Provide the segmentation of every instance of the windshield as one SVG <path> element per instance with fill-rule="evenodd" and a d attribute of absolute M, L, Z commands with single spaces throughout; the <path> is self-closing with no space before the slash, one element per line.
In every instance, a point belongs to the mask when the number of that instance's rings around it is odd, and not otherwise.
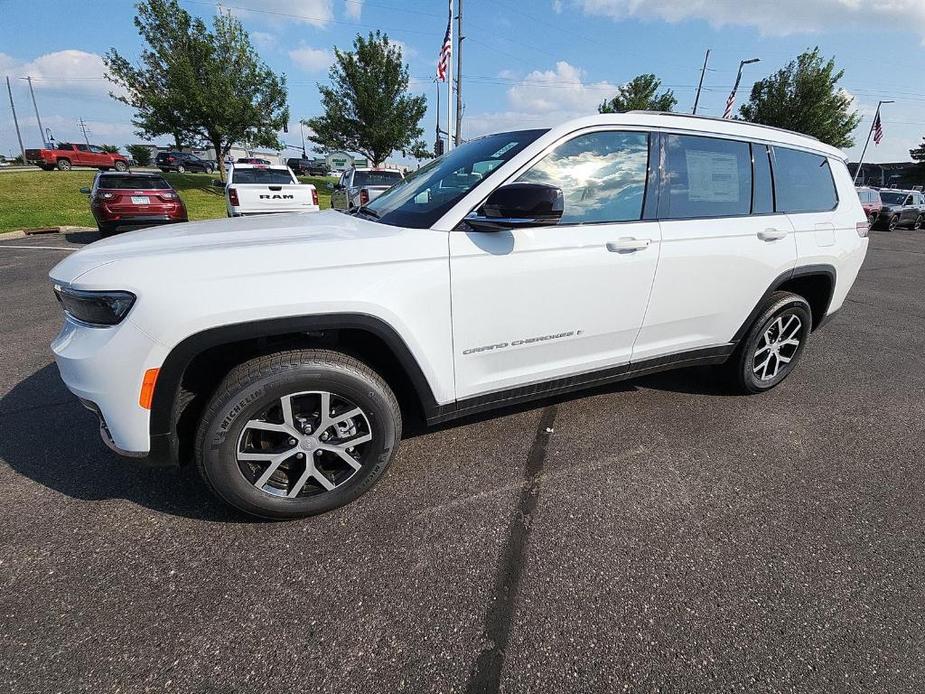
<path fill-rule="evenodd" d="M 165 179 L 157 176 L 139 176 L 127 175 L 123 176 L 113 175 L 100 176 L 98 184 L 99 189 L 113 189 L 124 190 L 133 189 L 137 190 L 141 189 L 154 190 L 171 190 L 170 186 Z"/>
<path fill-rule="evenodd" d="M 261 168 L 253 169 L 245 169 L 235 168 L 232 175 L 233 183 L 238 184 L 292 184 L 293 182 L 288 169 L 265 169 Z"/>
<path fill-rule="evenodd" d="M 402 179 L 400 172 L 396 171 L 355 171 L 353 181 L 353 186 L 357 187 L 370 186 L 390 186 Z"/>
<path fill-rule="evenodd" d="M 378 216 L 378 221 L 391 225 L 415 228 L 429 228 L 465 195 L 500 165 L 508 161 L 548 130 L 537 129 L 495 134 L 473 140 L 454 149 L 412 173 L 366 206 Z"/>
<path fill-rule="evenodd" d="M 883 203 L 902 205 L 907 196 L 907 193 L 899 192 L 889 192 L 881 191 L 880 196 Z"/>

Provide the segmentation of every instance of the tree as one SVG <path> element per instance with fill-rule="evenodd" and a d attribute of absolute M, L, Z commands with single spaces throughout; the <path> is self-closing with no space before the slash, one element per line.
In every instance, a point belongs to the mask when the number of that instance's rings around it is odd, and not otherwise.
<path fill-rule="evenodd" d="M 779 71 L 753 85 L 748 103 L 741 105 L 740 117 L 748 121 L 793 130 L 812 136 L 835 147 L 848 148 L 854 145 L 853 133 L 860 120 L 860 114 L 852 109 L 853 99 L 846 91 L 837 86 L 844 74 L 844 70 L 837 70 L 834 59 L 825 60 L 817 47 L 803 53 Z"/>
<path fill-rule="evenodd" d="M 238 142 L 257 147 L 282 148 L 277 135 L 289 120 L 284 76 L 275 74 L 258 56 L 239 20 L 229 13 L 219 11 L 213 21 L 213 31 L 209 31 L 201 20 L 192 18 L 175 0 L 145 0 L 139 4 L 135 23 L 148 46 L 143 53 L 140 67 L 133 66 L 113 49 L 107 55 L 107 64 L 115 82 L 125 88 L 128 97 L 114 97 L 134 107 L 139 135 L 149 138 L 162 134 L 173 133 L 177 146 L 197 140 L 205 141 L 213 147 L 217 161 L 221 162 L 233 144 Z M 224 179 L 224 167 L 219 166 L 219 173 Z"/>
<path fill-rule="evenodd" d="M 924 142 L 917 147 L 910 150 L 910 155 L 913 160 L 917 162 L 920 168 L 925 166 L 925 140 L 922 141 Z"/>
<path fill-rule="evenodd" d="M 105 152 L 115 154 L 119 154 L 119 147 L 115 145 L 108 144 L 104 144 L 99 147 Z"/>
<path fill-rule="evenodd" d="M 633 110 L 664 111 L 672 111 L 677 102 L 672 90 L 668 89 L 660 94 L 657 93 L 661 85 L 661 81 L 654 74 L 646 73 L 637 76 L 627 83 L 619 87 L 617 95 L 609 100 L 605 100 L 598 108 L 598 113 L 621 113 Z"/>
<path fill-rule="evenodd" d="M 409 76 L 407 64 L 403 63 L 401 48 L 378 31 L 365 38 L 358 34 L 353 43 L 354 51 L 341 51 L 335 48 L 335 63 L 329 71 L 331 86 L 319 85 L 324 115 L 303 121 L 312 130 L 311 141 L 325 149 L 362 153 L 376 166 L 381 165 L 396 149 L 421 159 L 432 156 L 421 139 L 424 130 L 418 125 L 426 110 L 426 97 L 408 95 Z"/>
<path fill-rule="evenodd" d="M 126 150 L 132 158 L 137 166 L 144 167 L 150 165 L 152 158 L 150 148 L 144 145 L 136 144 L 126 145 Z"/>

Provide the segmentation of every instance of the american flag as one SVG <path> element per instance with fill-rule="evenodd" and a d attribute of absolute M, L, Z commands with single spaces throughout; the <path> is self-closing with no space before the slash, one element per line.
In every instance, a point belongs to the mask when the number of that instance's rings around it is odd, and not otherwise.
<path fill-rule="evenodd" d="M 723 116 L 723 119 L 729 119 L 732 117 L 733 109 L 735 104 L 736 98 L 735 89 L 730 94 L 727 100 Z"/>
<path fill-rule="evenodd" d="M 879 112 L 878 112 L 875 118 L 873 126 L 874 130 L 874 134 L 873 138 L 876 145 L 879 145 L 883 138 L 883 130 Z"/>
<path fill-rule="evenodd" d="M 445 35 L 438 59 L 436 75 L 439 81 L 446 81 L 448 67 L 452 52 L 451 26 L 452 18 L 452 14 L 450 14 Z"/>

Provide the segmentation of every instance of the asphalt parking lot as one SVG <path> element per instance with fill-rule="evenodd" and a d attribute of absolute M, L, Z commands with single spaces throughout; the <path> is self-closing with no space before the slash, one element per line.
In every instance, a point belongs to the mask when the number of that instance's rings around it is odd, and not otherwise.
<path fill-rule="evenodd" d="M 873 232 L 870 253 L 842 313 L 811 340 L 797 371 L 782 387 L 762 396 L 730 398 L 714 387 L 709 369 L 665 374 L 422 432 L 406 440 L 385 479 L 355 504 L 320 517 L 291 523 L 253 523 L 214 502 L 191 472 L 141 468 L 110 453 L 98 438 L 96 421 L 60 383 L 48 347 L 61 322 L 46 273 L 65 252 L 95 238 L 95 232 L 0 241 L 0 690 L 7 692 L 495 692 L 710 691 L 922 692 L 925 684 L 925 232 Z"/>

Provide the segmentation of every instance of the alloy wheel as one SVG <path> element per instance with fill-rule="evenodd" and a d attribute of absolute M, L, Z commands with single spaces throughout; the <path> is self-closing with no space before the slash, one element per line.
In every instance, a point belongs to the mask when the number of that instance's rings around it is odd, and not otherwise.
<path fill-rule="evenodd" d="M 274 496 L 291 498 L 312 496 L 329 492 L 345 484 L 362 468 L 372 437 L 370 422 L 363 410 L 344 397 L 325 391 L 303 391 L 282 396 L 245 424 L 239 437 L 236 455 L 239 469 L 246 479 L 258 489 Z"/>
<path fill-rule="evenodd" d="M 753 370 L 759 381 L 769 381 L 777 377 L 781 371 L 791 363 L 799 348 L 800 342 L 799 336 L 803 327 L 802 321 L 796 314 L 783 314 L 775 319 L 768 327 L 760 338 L 753 359 Z"/>

